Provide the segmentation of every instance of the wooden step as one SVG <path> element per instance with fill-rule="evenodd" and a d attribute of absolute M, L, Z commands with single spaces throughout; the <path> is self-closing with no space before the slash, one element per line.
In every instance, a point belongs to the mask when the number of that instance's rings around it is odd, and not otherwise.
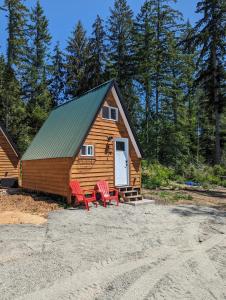
<path fill-rule="evenodd" d="M 139 201 L 143 199 L 143 198 L 141 194 L 140 187 L 128 186 L 117 186 L 116 189 L 118 189 L 120 197 L 122 202 Z"/>
<path fill-rule="evenodd" d="M 141 188 L 139 187 L 135 187 L 132 189 L 140 193 L 141 192 Z"/>
<path fill-rule="evenodd" d="M 120 186 L 115 188 L 120 192 L 130 191 L 134 189 L 133 188 L 132 186 Z"/>
<path fill-rule="evenodd" d="M 126 191 L 120 192 L 120 194 L 122 197 L 126 197 L 136 195 L 138 195 L 138 191 L 134 190 L 130 190 L 132 191 Z"/>
<path fill-rule="evenodd" d="M 137 194 L 139 195 L 128 196 L 124 198 L 124 201 L 138 201 L 143 199 L 142 195 L 141 195 Z"/>

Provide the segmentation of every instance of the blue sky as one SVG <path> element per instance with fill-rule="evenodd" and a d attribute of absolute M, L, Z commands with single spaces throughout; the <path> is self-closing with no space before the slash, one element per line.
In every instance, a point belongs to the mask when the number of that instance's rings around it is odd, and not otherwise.
<path fill-rule="evenodd" d="M 49 26 L 50 32 L 53 37 L 53 45 L 59 40 L 62 47 L 65 47 L 67 39 L 76 23 L 80 18 L 89 35 L 91 32 L 91 26 L 97 14 L 99 14 L 105 20 L 109 15 L 109 8 L 113 6 L 114 0 L 40 0 L 42 6 L 49 21 Z M 197 16 L 195 13 L 196 4 L 199 0 L 178 0 L 174 7 L 183 13 L 185 20 L 189 19 L 192 24 L 197 20 Z M 4 52 L 6 47 L 6 34 L 5 30 L 6 24 L 4 13 L 0 11 L 0 40 L 1 52 Z M 127 0 L 136 15 L 137 13 L 144 2 L 144 0 Z M 28 0 L 24 2 L 29 6 L 33 6 L 37 0 Z M 0 0 L 0 5 L 5 1 Z"/>

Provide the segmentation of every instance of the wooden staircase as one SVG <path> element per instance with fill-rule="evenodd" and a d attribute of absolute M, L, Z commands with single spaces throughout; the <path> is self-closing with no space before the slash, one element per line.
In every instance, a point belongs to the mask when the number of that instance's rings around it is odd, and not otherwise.
<path fill-rule="evenodd" d="M 139 187 L 125 186 L 120 186 L 115 188 L 119 191 L 120 199 L 120 201 L 123 202 L 138 201 L 143 199 L 142 195 L 139 193 L 141 192 Z"/>

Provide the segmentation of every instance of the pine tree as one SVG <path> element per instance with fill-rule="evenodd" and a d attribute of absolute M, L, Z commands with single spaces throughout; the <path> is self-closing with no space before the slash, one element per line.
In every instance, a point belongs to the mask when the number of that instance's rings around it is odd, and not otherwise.
<path fill-rule="evenodd" d="M 27 15 L 28 11 L 22 0 L 5 0 L 4 7 L 6 9 L 8 22 L 7 27 L 8 34 L 7 43 L 7 62 L 8 66 L 12 67 L 19 64 L 23 57 L 25 50 L 26 42 L 27 44 L 26 37 L 26 33 Z"/>
<path fill-rule="evenodd" d="M 71 36 L 68 41 L 66 60 L 67 83 L 66 90 L 67 96 L 70 98 L 74 97 L 89 89 L 89 75 L 87 70 L 89 57 L 90 56 L 88 44 L 86 36 L 86 32 L 83 27 L 83 26 L 80 20 L 76 26 Z"/>
<path fill-rule="evenodd" d="M 62 51 L 61 51 L 59 43 L 57 43 L 53 51 L 52 61 L 51 68 L 50 90 L 50 91 L 53 101 L 53 106 L 56 106 L 60 104 L 64 101 L 65 101 L 65 68 L 64 57 Z"/>
<path fill-rule="evenodd" d="M 29 44 L 27 50 L 24 68 L 23 87 L 24 99 L 27 104 L 28 122 L 30 129 L 31 139 L 39 129 L 46 118 L 52 106 L 52 100 L 48 85 L 49 79 L 49 71 L 48 60 L 50 56 L 49 53 L 49 47 L 51 39 L 48 29 L 48 21 L 38 0 L 35 7 L 31 9 L 30 17 L 30 21 L 28 33 L 29 37 Z"/>
<path fill-rule="evenodd" d="M 94 87 L 102 83 L 105 79 L 105 75 L 106 53 L 106 48 L 105 41 L 106 35 L 104 30 L 103 21 L 98 14 L 97 17 L 93 25 L 92 26 L 93 29 L 92 36 L 89 42 L 90 52 L 90 59 L 88 63 L 89 72 L 90 76 L 90 87 Z"/>
<path fill-rule="evenodd" d="M 178 86 L 180 82 L 179 76 L 181 63 L 174 60 L 180 58 L 176 37 L 180 34 L 181 26 L 177 23 L 181 18 L 180 14 L 169 6 L 167 0 L 147 0 L 141 8 L 141 10 L 136 19 L 135 24 L 135 55 L 137 74 L 136 78 L 141 86 L 141 92 L 145 101 L 145 116 L 144 125 L 145 131 L 143 139 L 145 140 L 144 147 L 151 158 L 159 159 L 164 145 L 159 144 L 166 140 L 164 136 L 166 133 L 163 123 L 164 119 L 168 120 L 169 114 L 171 119 L 169 129 L 171 130 L 177 121 L 177 97 L 182 95 L 181 88 Z"/>
<path fill-rule="evenodd" d="M 124 90 L 124 84 L 131 76 L 131 54 L 132 37 L 133 21 L 133 13 L 125 0 L 116 0 L 114 4 L 114 8 L 110 10 L 111 14 L 109 20 L 108 30 L 109 54 L 110 68 L 109 66 L 111 76 L 116 78 L 120 87 Z"/>
<path fill-rule="evenodd" d="M 136 123 L 135 110 L 138 100 L 133 83 L 133 79 L 135 70 L 134 68 L 133 49 L 133 13 L 128 4 L 126 0 L 115 0 L 114 8 L 110 10 L 111 13 L 108 22 L 108 53 L 107 72 L 109 78 L 115 78 L 117 81 L 123 97 L 131 118 L 132 118 L 134 123 Z"/>
<path fill-rule="evenodd" d="M 182 48 L 178 46 L 180 40 L 180 36 L 177 36 L 171 31 L 168 36 L 168 49 L 167 53 L 168 65 L 164 79 L 165 83 L 162 89 L 162 98 L 163 100 L 161 106 L 161 129 L 160 133 L 162 138 L 159 142 L 159 158 L 162 162 L 176 166 L 188 163 L 192 157 L 189 152 L 189 143 L 190 137 L 188 133 L 188 126 L 191 125 L 191 120 L 189 120 L 188 109 L 188 97 L 192 95 L 187 94 L 190 87 L 189 76 L 189 67 L 188 62 L 189 56 L 184 52 Z"/>
<path fill-rule="evenodd" d="M 20 85 L 18 81 L 15 76 L 14 72 L 11 67 L 4 63 L 3 57 L 1 58 L 0 67 L 0 119 L 13 138 L 16 140 L 18 145 L 21 150 L 24 150 L 25 146 L 23 140 L 26 139 L 26 125 L 25 121 L 26 117 L 26 113 L 25 106 L 21 98 L 21 90 Z"/>
<path fill-rule="evenodd" d="M 180 50 L 183 55 L 182 58 L 181 70 L 183 73 L 183 80 L 182 84 L 183 90 L 183 103 L 185 110 L 186 115 L 185 118 L 185 126 L 184 131 L 188 138 L 189 143 L 188 148 L 190 160 L 199 163 L 200 158 L 199 135 L 199 107 L 198 94 L 200 93 L 199 89 L 196 89 L 195 86 L 196 63 L 198 58 L 198 54 L 195 48 L 191 43 L 187 44 L 186 41 L 187 37 L 191 37 L 193 33 L 193 29 L 189 21 L 184 26 L 180 39 L 181 41 L 179 44 Z"/>
<path fill-rule="evenodd" d="M 152 112 L 152 77 L 153 63 L 152 56 L 153 44 L 154 30 L 152 20 L 152 4 L 150 1 L 146 1 L 141 8 L 140 12 L 136 18 L 135 22 L 134 39 L 135 50 L 136 72 L 135 79 L 139 82 L 141 93 L 144 97 L 144 114 L 145 116 L 143 132 L 145 136 L 145 143 L 144 148 L 147 148 L 149 141 L 149 125 Z"/>
<path fill-rule="evenodd" d="M 0 120 L 3 118 L 4 114 L 4 104 L 5 106 L 4 101 L 4 75 L 6 66 L 4 57 L 2 54 L 0 57 Z"/>
<path fill-rule="evenodd" d="M 7 48 L 6 63 L 3 57 L 1 57 L 0 68 L 0 119 L 13 138 L 17 140 L 19 148 L 23 150 L 24 146 L 23 140 L 26 139 L 26 122 L 25 124 L 26 115 L 25 106 L 21 97 L 21 88 L 19 78 L 20 69 L 25 53 L 25 48 L 27 44 L 26 36 L 27 16 L 28 11 L 21 0 L 5 0 L 3 9 L 7 12 L 7 31 L 8 35 L 7 40 Z"/>
<path fill-rule="evenodd" d="M 30 16 L 31 23 L 29 27 L 29 34 L 32 38 L 32 46 L 34 46 L 33 56 L 34 64 L 37 69 L 41 69 L 40 70 L 42 74 L 43 67 L 46 63 L 46 59 L 48 58 L 49 54 L 48 54 L 51 37 L 49 33 L 48 26 L 48 21 L 41 6 L 40 1 L 38 0 L 35 7 L 33 8 L 32 8 Z"/>
<path fill-rule="evenodd" d="M 209 121 L 214 127 L 214 140 L 215 148 L 212 155 L 212 160 L 218 165 L 221 161 L 221 119 L 223 110 L 223 106 L 225 106 L 225 97 L 223 94 L 223 85 L 225 81 L 225 71 L 224 67 L 225 51 L 225 40 L 226 24 L 225 17 L 226 5 L 224 0 L 203 0 L 198 3 L 196 12 L 204 16 L 195 25 L 193 39 L 196 45 L 200 49 L 199 66 L 199 73 L 196 81 L 202 86 L 205 96 L 205 100 L 203 103 L 203 107 L 205 110 Z M 210 138 L 209 142 L 211 142 Z"/>

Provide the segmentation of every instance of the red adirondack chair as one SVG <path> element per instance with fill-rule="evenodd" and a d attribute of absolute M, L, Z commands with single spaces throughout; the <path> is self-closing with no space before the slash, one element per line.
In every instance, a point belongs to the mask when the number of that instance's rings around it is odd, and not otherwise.
<path fill-rule="evenodd" d="M 107 202 L 111 203 L 111 201 L 116 201 L 118 207 L 119 203 L 118 194 L 118 190 L 116 189 L 109 189 L 109 187 L 108 182 L 104 180 L 101 180 L 97 182 L 97 184 L 98 190 L 101 195 L 101 198 L 103 202 L 105 208 Z M 113 196 L 112 194 L 113 192 Z"/>
<path fill-rule="evenodd" d="M 74 196 L 75 196 L 78 204 L 83 203 L 84 203 L 87 210 L 89 211 L 89 202 L 95 202 L 96 207 L 97 207 L 96 194 L 94 190 L 87 190 L 83 191 L 80 186 L 79 182 L 75 180 L 74 180 L 70 182 L 71 193 L 73 197 Z M 87 197 L 87 194 L 91 196 Z"/>

